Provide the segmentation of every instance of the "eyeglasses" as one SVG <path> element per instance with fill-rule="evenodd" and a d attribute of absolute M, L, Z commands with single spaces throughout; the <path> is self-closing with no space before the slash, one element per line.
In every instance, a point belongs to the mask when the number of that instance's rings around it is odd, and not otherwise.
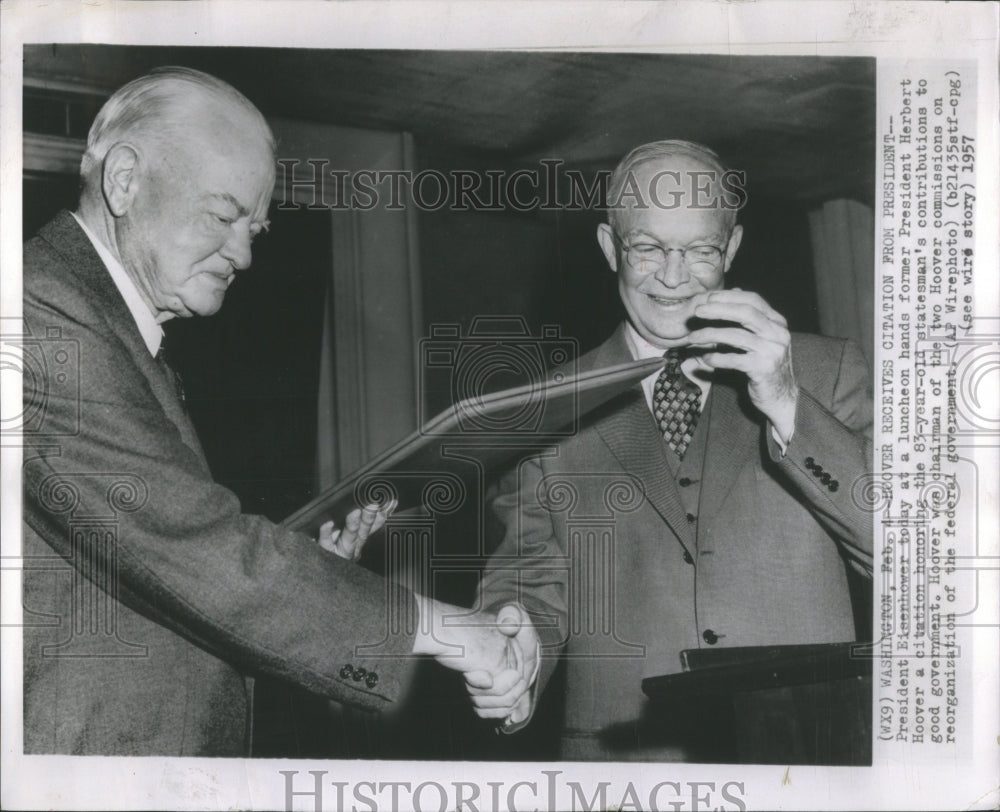
<path fill-rule="evenodd" d="M 620 236 L 615 234 L 615 239 L 624 252 L 628 265 L 640 273 L 653 273 L 666 267 L 668 254 L 672 252 L 680 253 L 683 264 L 691 271 L 705 273 L 716 269 L 724 258 L 723 250 L 715 246 L 701 244 L 680 248 L 666 248 L 656 242 L 639 242 L 626 244 Z"/>

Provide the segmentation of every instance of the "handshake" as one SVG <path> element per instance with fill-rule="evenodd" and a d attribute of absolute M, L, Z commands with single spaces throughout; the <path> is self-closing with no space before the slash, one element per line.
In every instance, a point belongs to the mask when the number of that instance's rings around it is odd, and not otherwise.
<path fill-rule="evenodd" d="M 506 726 L 527 721 L 531 712 L 531 689 L 537 676 L 540 654 L 539 639 L 529 616 L 518 604 L 507 604 L 496 614 L 472 611 L 415 594 L 420 616 L 413 652 L 434 657 L 442 666 L 463 672 L 468 692 L 476 713 L 482 718 L 503 719 Z M 367 538 L 381 529 L 396 506 L 394 501 L 381 508 L 373 504 L 356 509 L 347 516 L 344 529 L 337 529 L 331 521 L 321 527 L 317 541 L 321 547 L 347 560 L 358 561 Z"/>
<path fill-rule="evenodd" d="M 537 676 L 540 653 L 539 639 L 529 616 L 518 604 L 507 604 L 495 615 L 485 612 L 473 612 L 416 595 L 420 609 L 421 621 L 413 651 L 417 653 L 431 655 L 446 667 L 463 672 L 467 689 L 476 712 L 481 718 L 504 719 L 507 726 L 527 721 L 531 712 L 531 688 Z"/>

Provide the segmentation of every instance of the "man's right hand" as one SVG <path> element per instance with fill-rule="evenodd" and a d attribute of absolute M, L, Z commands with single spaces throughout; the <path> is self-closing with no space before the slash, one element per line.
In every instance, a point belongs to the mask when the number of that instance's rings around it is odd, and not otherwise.
<path fill-rule="evenodd" d="M 501 632 L 495 616 L 490 613 L 474 611 L 434 600 L 425 596 L 415 595 L 420 613 L 417 632 L 413 646 L 413 653 L 433 656 L 440 664 L 453 670 L 484 675 L 481 679 L 491 681 L 515 666 L 517 655 L 511 638 Z"/>
<path fill-rule="evenodd" d="M 482 718 L 504 719 L 506 724 L 517 724 L 529 719 L 532 703 L 532 687 L 537 677 L 538 661 L 540 654 L 539 638 L 527 613 L 518 604 L 508 604 L 501 609 L 497 616 L 497 628 L 511 641 L 514 654 L 513 666 L 494 676 L 481 672 L 467 672 L 465 676 L 467 688 L 476 712 Z"/>
<path fill-rule="evenodd" d="M 516 604 L 505 606 L 496 616 L 486 612 L 475 612 L 415 594 L 421 614 L 412 652 L 433 656 L 440 664 L 463 673 L 477 714 L 483 718 L 502 718 L 513 724 L 524 720 L 530 715 L 530 688 L 536 676 L 539 646 L 537 635 L 528 615 Z"/>

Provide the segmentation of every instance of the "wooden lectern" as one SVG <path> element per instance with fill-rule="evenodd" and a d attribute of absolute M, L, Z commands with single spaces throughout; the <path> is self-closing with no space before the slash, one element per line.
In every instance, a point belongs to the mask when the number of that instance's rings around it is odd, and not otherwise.
<path fill-rule="evenodd" d="M 682 672 L 643 679 L 642 690 L 652 700 L 653 712 L 668 725 L 672 708 L 695 703 L 728 703 L 732 711 L 732 739 L 737 763 L 762 764 L 871 765 L 872 745 L 872 662 L 869 643 L 837 643 L 833 644 L 775 646 L 685 650 L 681 654 Z"/>

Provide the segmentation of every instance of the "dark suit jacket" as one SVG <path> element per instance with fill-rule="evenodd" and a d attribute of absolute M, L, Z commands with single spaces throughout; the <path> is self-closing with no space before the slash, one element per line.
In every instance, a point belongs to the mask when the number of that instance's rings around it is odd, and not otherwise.
<path fill-rule="evenodd" d="M 486 607 L 518 599 L 534 617 L 545 651 L 538 686 L 545 686 L 559 651 L 568 660 L 563 758 L 660 759 L 683 757 L 673 746 L 645 746 L 640 731 L 645 705 L 640 686 L 643 677 L 680 671 L 679 651 L 687 648 L 848 641 L 855 636 L 844 558 L 870 573 L 872 518 L 851 488 L 870 468 L 871 378 L 859 349 L 845 341 L 794 334 L 792 363 L 801 389 L 794 436 L 784 459 L 759 413 L 748 402 L 745 377 L 716 374 L 701 422 L 707 421 L 707 441 L 695 521 L 691 518 L 666 462 L 665 447 L 639 386 L 587 419 L 575 436 L 503 477 L 491 507 L 503 537 L 480 587 Z M 631 360 L 622 327 L 608 341 L 579 361 L 580 372 Z"/>
<path fill-rule="evenodd" d="M 372 574 L 321 549 L 307 536 L 282 530 L 262 517 L 242 514 L 236 496 L 213 482 L 194 432 L 167 374 L 149 353 L 120 294 L 85 234 L 65 211 L 24 247 L 25 376 L 24 525 L 24 752 L 125 755 L 241 755 L 247 753 L 251 699 L 243 674 L 265 673 L 342 702 L 377 709 L 398 696 L 405 682 L 413 633 L 387 638 L 390 609 L 413 629 L 414 597 Z M 365 659 L 354 647 L 373 644 L 384 657 Z"/>

